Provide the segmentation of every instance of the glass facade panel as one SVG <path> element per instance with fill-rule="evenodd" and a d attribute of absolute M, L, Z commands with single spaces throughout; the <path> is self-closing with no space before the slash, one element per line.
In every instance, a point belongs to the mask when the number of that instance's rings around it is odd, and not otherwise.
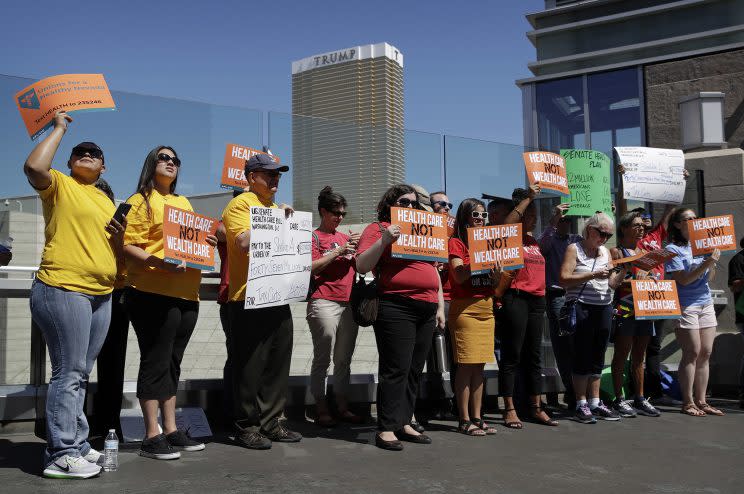
<path fill-rule="evenodd" d="M 541 150 L 557 152 L 562 148 L 583 148 L 587 145 L 584 138 L 585 129 L 584 122 L 584 103 L 583 84 L 581 76 L 536 84 L 536 103 L 538 135 L 537 148 Z"/>

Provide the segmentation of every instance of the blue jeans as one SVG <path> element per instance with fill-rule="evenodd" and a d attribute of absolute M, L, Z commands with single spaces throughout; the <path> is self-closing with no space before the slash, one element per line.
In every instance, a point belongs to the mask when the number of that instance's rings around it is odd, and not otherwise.
<path fill-rule="evenodd" d="M 45 454 L 45 465 L 65 455 L 76 456 L 85 456 L 91 447 L 87 440 L 89 428 L 84 412 L 84 403 L 89 376 L 97 356 L 105 340 L 109 325 L 111 312 L 111 294 L 95 296 L 49 286 L 36 279 L 32 287 L 30 301 L 32 318 L 41 330 L 46 342 L 52 369 L 52 373 L 47 392 L 46 411 L 47 437 L 47 448 Z"/>

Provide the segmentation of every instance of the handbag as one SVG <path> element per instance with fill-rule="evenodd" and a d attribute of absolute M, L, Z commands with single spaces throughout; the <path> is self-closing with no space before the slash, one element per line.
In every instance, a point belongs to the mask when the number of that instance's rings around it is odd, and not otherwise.
<path fill-rule="evenodd" d="M 576 322 L 577 318 L 576 313 L 576 305 L 588 283 L 588 279 L 583 285 L 577 297 L 575 298 L 567 299 L 559 312 L 558 320 L 559 330 L 559 336 L 569 336 L 574 334 L 576 330 Z M 595 257 L 591 270 L 593 272 L 597 259 Z"/>
<path fill-rule="evenodd" d="M 378 311 L 379 301 L 377 281 L 379 276 L 379 271 L 373 280 L 367 283 L 365 276 L 357 273 L 355 276 L 355 281 L 352 286 L 350 298 L 350 304 L 352 312 L 352 316 L 356 324 L 362 327 L 367 327 L 371 325 L 376 321 Z M 377 222 L 378 228 L 383 231 L 381 224 Z"/>

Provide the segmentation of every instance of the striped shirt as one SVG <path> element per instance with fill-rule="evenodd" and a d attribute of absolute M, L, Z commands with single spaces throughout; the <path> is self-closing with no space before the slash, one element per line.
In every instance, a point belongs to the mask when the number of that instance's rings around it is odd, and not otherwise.
<path fill-rule="evenodd" d="M 572 287 L 567 290 L 567 298 L 576 298 L 583 303 L 593 305 L 608 305 L 612 302 L 613 296 L 613 291 L 609 286 L 609 280 L 607 279 L 590 279 L 586 284 L 582 283 Z M 590 257 L 584 250 L 581 241 L 575 244 L 577 252 L 576 266 L 573 274 L 582 274 L 592 272 L 601 271 L 607 267 L 611 259 L 609 251 L 606 247 L 600 245 L 598 257 Z"/>

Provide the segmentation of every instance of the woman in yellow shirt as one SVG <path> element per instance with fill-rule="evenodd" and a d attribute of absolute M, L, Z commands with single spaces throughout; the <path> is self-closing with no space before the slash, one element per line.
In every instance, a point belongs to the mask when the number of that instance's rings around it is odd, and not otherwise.
<path fill-rule="evenodd" d="M 106 337 L 111 311 L 111 296 L 116 276 L 116 251 L 121 251 L 124 226 L 112 219 L 115 209 L 113 203 L 94 185 L 105 169 L 104 152 L 93 142 L 83 142 L 74 147 L 67 165 L 71 172 L 68 176 L 50 166 L 71 119 L 65 112 L 58 112 L 54 118 L 53 130 L 35 147 L 24 164 L 24 170 L 29 182 L 41 198 L 45 223 L 45 244 L 39 269 L 31 290 L 30 303 L 33 321 L 40 328 L 47 344 L 52 370 L 46 401 L 47 437 L 44 476 L 56 478 L 87 478 L 97 475 L 101 468 L 97 463 L 102 455 L 90 447 L 87 440 L 89 429 L 83 406 L 90 372 Z"/>
<path fill-rule="evenodd" d="M 141 356 L 136 393 L 144 416 L 146 432 L 140 451 L 141 456 L 157 459 L 176 459 L 180 457 L 180 451 L 198 451 L 204 449 L 204 444 L 192 440 L 185 431 L 177 430 L 175 418 L 176 393 L 181 369 L 180 365 L 187 345 L 196 324 L 198 315 L 201 272 L 197 269 L 186 267 L 185 263 L 175 264 L 164 261 L 163 229 L 163 216 L 165 204 L 193 212 L 189 199 L 175 193 L 176 185 L 181 163 L 174 149 L 167 146 L 158 146 L 149 152 L 144 162 L 136 193 L 127 200 L 132 206 L 128 217 L 129 223 L 125 234 L 124 243 L 130 289 L 127 295 L 126 307 L 138 340 Z M 162 413 L 163 433 L 158 429 L 158 410 Z M 214 246 L 217 242 L 217 238 L 211 235 L 206 238 Z"/>

